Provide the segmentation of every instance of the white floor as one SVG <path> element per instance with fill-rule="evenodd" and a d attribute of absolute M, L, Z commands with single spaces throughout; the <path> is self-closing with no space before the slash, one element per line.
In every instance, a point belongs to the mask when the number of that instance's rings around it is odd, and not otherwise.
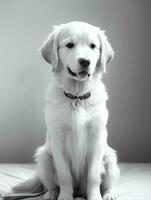
<path fill-rule="evenodd" d="M 120 179 L 114 189 L 114 191 L 116 194 L 118 200 L 151 200 L 151 163 L 149 164 L 139 163 L 135 164 L 131 163 L 122 163 L 120 164 L 119 164 L 121 171 L 121 175 Z M 28 164 L 0 164 L 0 194 L 2 194 L 6 192 L 10 189 L 10 187 L 30 177 L 34 174 L 34 165 Z M 41 197 L 36 197 L 28 198 L 28 200 L 38 200 L 42 199 L 42 195 Z"/>

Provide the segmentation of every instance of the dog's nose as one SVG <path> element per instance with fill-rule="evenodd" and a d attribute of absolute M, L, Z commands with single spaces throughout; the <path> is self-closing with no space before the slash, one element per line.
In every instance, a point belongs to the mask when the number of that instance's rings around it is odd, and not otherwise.
<path fill-rule="evenodd" d="M 86 59 L 82 58 L 81 58 L 77 61 L 79 61 L 79 63 L 81 66 L 86 68 L 87 67 L 90 65 L 90 61 Z"/>

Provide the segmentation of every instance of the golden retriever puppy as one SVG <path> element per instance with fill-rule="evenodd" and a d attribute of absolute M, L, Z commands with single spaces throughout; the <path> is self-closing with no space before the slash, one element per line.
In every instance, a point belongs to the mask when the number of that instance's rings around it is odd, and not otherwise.
<path fill-rule="evenodd" d="M 43 185 L 46 191 L 44 198 L 54 200 L 71 200 L 75 197 L 87 198 L 89 200 L 112 200 L 115 198 L 112 192 L 112 188 L 119 175 L 119 170 L 117 164 L 116 152 L 107 144 L 107 131 L 106 127 L 108 116 L 108 111 L 106 107 L 106 102 L 108 98 L 102 79 L 102 75 L 106 70 L 106 65 L 113 59 L 114 52 L 104 32 L 97 27 L 84 22 L 70 22 L 72 23 L 63 24 L 56 26 L 41 48 L 42 56 L 50 65 L 52 69 L 51 78 L 51 82 L 46 95 L 45 119 L 47 127 L 46 143 L 38 149 L 35 158 L 37 165 L 37 169 L 36 176 L 32 179 L 12 189 L 16 192 L 36 192 Z"/>

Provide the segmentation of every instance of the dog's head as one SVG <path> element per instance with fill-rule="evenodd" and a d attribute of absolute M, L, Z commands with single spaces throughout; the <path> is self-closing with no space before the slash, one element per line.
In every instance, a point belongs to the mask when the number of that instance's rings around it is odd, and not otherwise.
<path fill-rule="evenodd" d="M 111 61 L 114 55 L 114 52 L 105 34 L 105 32 L 96 27 L 84 22 L 70 22 L 72 23 L 62 24 L 59 26 L 55 26 L 53 31 L 48 37 L 41 48 L 42 55 L 45 60 L 52 65 L 53 72 L 58 73 L 63 70 L 66 76 L 79 81 L 83 81 L 87 79 L 97 73 L 104 72 L 106 71 L 106 64 Z"/>

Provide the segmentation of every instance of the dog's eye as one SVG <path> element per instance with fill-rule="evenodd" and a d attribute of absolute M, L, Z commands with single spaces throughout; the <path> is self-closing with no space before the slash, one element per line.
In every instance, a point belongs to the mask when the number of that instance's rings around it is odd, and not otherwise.
<path fill-rule="evenodd" d="M 70 49 L 74 47 L 75 46 L 73 42 L 70 42 L 66 44 L 66 47 Z"/>
<path fill-rule="evenodd" d="M 91 43 L 90 46 L 91 49 L 93 49 L 97 46 L 93 43 Z"/>

